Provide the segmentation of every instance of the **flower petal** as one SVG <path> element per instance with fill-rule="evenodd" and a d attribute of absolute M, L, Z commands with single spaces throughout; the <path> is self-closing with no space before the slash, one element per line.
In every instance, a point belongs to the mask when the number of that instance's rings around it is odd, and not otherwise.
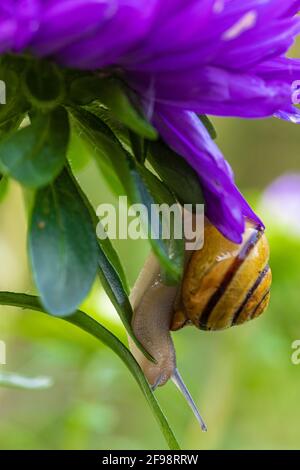
<path fill-rule="evenodd" d="M 103 23 L 113 12 L 115 1 L 109 2 L 109 0 L 72 0 L 50 1 L 48 0 L 43 8 L 43 13 L 40 28 L 33 41 L 31 49 L 35 53 L 41 56 L 52 54 L 58 50 L 76 41 L 94 33 L 101 27 Z"/>
<path fill-rule="evenodd" d="M 115 9 L 110 9 L 111 14 L 106 18 L 102 18 L 102 22 L 98 24 L 98 28 L 94 32 L 79 38 L 75 38 L 75 41 L 70 41 L 70 45 L 57 53 L 58 60 L 65 65 L 81 68 L 90 69 L 95 69 L 117 64 L 121 60 L 121 56 L 140 39 L 145 35 L 151 24 L 156 5 L 158 0 L 148 0 L 147 4 L 136 0 L 118 0 L 111 3 L 108 1 L 110 5 L 114 4 Z"/>
<path fill-rule="evenodd" d="M 153 122 L 162 137 L 169 146 L 186 160 L 197 173 L 202 187 L 206 203 L 206 213 L 211 222 L 228 238 L 237 243 L 241 242 L 245 226 L 245 217 L 250 218 L 256 225 L 263 226 L 261 221 L 252 210 L 235 185 L 231 169 L 216 145 L 211 139 L 205 127 L 194 113 L 179 110 L 163 105 L 157 105 L 153 117 Z"/>

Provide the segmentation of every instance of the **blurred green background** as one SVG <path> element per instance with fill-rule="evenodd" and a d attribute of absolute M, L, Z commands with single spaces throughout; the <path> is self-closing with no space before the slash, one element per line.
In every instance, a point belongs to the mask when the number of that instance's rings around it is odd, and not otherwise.
<path fill-rule="evenodd" d="M 234 119 L 213 119 L 219 135 L 217 142 L 235 170 L 237 182 L 262 218 L 267 221 L 267 232 L 271 247 L 271 265 L 274 277 L 271 304 L 267 314 L 255 322 L 220 333 L 206 333 L 188 327 L 174 335 L 179 368 L 208 424 L 209 433 L 202 434 L 187 405 L 172 384 L 158 390 L 157 394 L 183 449 L 295 449 L 300 447 L 300 367 L 291 363 L 292 342 L 300 338 L 300 236 L 280 224 L 280 220 L 269 213 L 266 205 L 261 204 L 262 193 L 275 178 L 287 172 L 300 172 L 300 127 L 273 119 L 262 121 L 245 121 Z M 54 379 L 55 385 L 47 391 L 16 391 L 0 388 L 0 449 L 163 449 L 167 446 L 139 389 L 127 370 L 117 357 L 98 342 L 76 328 L 40 314 L 0 306 L 0 339 L 7 343 L 7 365 L 0 365 L 0 371 L 12 371 L 29 375 L 48 375 Z M 16 183 L 10 182 L 7 197 L 0 205 L 0 290 L 33 292 L 26 256 L 26 221 L 21 190 Z M 85 149 L 76 140 L 71 150 L 71 156 L 81 181 L 96 206 L 103 202 L 117 202 L 99 171 L 93 166 Z M 126 337 L 112 306 L 97 282 L 83 309 L 111 328 L 125 342 Z M 147 242 L 122 241 L 116 244 L 132 286 L 149 249 Z"/>

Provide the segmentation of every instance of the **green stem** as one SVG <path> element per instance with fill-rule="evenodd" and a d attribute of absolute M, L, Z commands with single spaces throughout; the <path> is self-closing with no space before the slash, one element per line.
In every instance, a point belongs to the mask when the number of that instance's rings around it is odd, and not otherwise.
<path fill-rule="evenodd" d="M 140 367 L 130 352 L 118 338 L 95 320 L 79 310 L 72 315 L 61 319 L 80 328 L 95 337 L 115 352 L 128 368 L 137 382 L 147 401 L 158 423 L 170 449 L 175 450 L 180 449 L 179 445 L 170 426 L 155 397 Z M 40 302 L 38 297 L 19 293 L 4 292 L 0 292 L 0 305 L 4 305 L 18 307 L 38 311 L 47 314 Z"/>

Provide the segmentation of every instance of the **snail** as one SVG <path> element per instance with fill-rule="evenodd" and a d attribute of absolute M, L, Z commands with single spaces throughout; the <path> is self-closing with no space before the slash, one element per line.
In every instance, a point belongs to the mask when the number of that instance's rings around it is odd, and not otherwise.
<path fill-rule="evenodd" d="M 200 329 L 208 331 L 221 330 L 244 323 L 261 315 L 266 309 L 270 300 L 271 272 L 269 265 L 269 247 L 264 231 L 254 226 L 251 222 L 247 221 L 242 243 L 238 245 L 223 237 L 214 226 L 205 219 L 203 248 L 193 252 L 186 252 L 186 264 L 181 286 L 166 286 L 163 282 L 159 264 L 154 255 L 150 254 L 137 280 L 130 297 L 134 313 L 132 323 L 133 330 L 137 338 L 157 363 L 149 362 L 131 341 L 130 347 L 153 389 L 164 384 L 171 378 L 184 395 L 205 432 L 206 427 L 176 367 L 176 355 L 170 332 L 178 330 L 188 325 L 193 325 Z"/>

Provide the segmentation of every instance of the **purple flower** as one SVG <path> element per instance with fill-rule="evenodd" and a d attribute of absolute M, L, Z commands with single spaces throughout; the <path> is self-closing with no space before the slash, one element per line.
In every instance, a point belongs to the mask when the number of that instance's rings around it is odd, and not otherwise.
<path fill-rule="evenodd" d="M 26 48 L 37 56 L 53 56 L 61 65 L 84 69 L 117 68 L 122 71 L 129 84 L 142 98 L 146 113 L 170 147 L 182 155 L 197 172 L 205 195 L 207 216 L 224 235 L 235 242 L 240 242 L 245 226 L 245 216 L 258 224 L 262 225 L 236 187 L 231 169 L 195 114 L 206 114 L 247 118 L 262 118 L 274 116 L 294 122 L 300 122 L 300 112 L 292 105 L 291 92 L 292 83 L 300 78 L 300 60 L 286 58 L 286 54 L 300 30 L 300 18 L 295 16 L 300 8 L 300 0 L 10 0 L 1 0 L 0 13 L 0 52 L 9 51 L 18 52 Z"/>

